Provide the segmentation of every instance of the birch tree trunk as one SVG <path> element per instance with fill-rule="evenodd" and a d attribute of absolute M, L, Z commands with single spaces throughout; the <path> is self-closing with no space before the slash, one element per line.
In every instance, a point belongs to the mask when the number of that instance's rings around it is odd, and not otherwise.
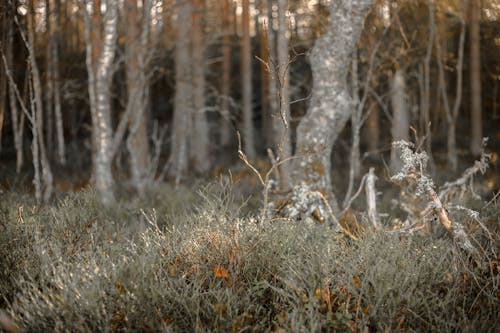
<path fill-rule="evenodd" d="M 106 2 L 106 11 L 101 21 L 101 0 L 87 0 L 87 4 L 92 4 L 92 23 L 86 8 L 85 14 L 86 60 L 87 65 L 89 90 L 93 128 L 92 134 L 95 146 L 94 168 L 95 172 L 95 185 L 103 204 L 108 205 L 114 201 L 112 167 L 113 156 L 110 99 L 110 89 L 112 81 L 112 67 L 115 53 L 117 32 L 118 10 L 118 2 L 110 0 Z"/>
<path fill-rule="evenodd" d="M 242 92 L 243 129 L 243 144 L 245 153 L 252 162 L 256 157 L 253 121 L 252 91 L 251 54 L 250 23 L 250 5 L 249 0 L 243 0 L 242 29 L 241 60 Z"/>
<path fill-rule="evenodd" d="M 330 22 L 327 32 L 316 42 L 311 54 L 311 64 L 314 80 L 312 97 L 308 111 L 301 121 L 297 129 L 297 138 L 296 155 L 306 155 L 294 162 L 293 175 L 294 185 L 307 184 L 314 190 L 322 192 L 331 203 L 334 210 L 338 212 L 338 204 L 332 191 L 331 176 L 331 156 L 333 145 L 350 116 L 353 102 L 347 86 L 347 77 L 350 66 L 351 57 L 355 50 L 357 41 L 360 35 L 364 18 L 375 0 L 338 0 L 329 2 Z"/>
<path fill-rule="evenodd" d="M 280 115 L 274 115 L 274 122 L 275 144 L 277 148 L 279 160 L 283 161 L 291 156 L 291 138 L 289 125 L 290 119 L 289 77 L 289 53 L 287 36 L 288 30 L 288 22 L 287 18 L 288 4 L 288 0 L 278 0 L 278 33 L 277 44 L 278 66 L 279 102 L 279 109 Z M 286 162 L 279 165 L 280 181 L 280 186 L 281 190 L 286 191 L 290 188 L 290 176 L 289 163 Z"/>
<path fill-rule="evenodd" d="M 175 72 L 176 86 L 174 102 L 174 113 L 172 127 L 172 131 L 170 163 L 169 173 L 175 179 L 175 183 L 178 184 L 186 171 L 188 164 L 188 137 L 192 110 L 191 87 L 191 62 L 189 49 L 191 28 L 186 22 L 190 22 L 192 9 L 190 1 L 181 0 L 177 0 L 178 7 L 176 44 L 175 53 Z"/>
<path fill-rule="evenodd" d="M 26 45 L 28 49 L 33 93 L 34 93 L 32 107 L 35 108 L 33 112 L 33 118 L 36 118 L 36 126 L 37 130 L 38 146 L 40 154 L 40 164 L 42 169 L 43 191 L 43 199 L 46 203 L 50 199 L 53 189 L 53 177 L 47 155 L 44 137 L 43 116 L 43 112 L 42 89 L 40 75 L 36 61 L 35 44 L 35 19 L 34 0 L 30 0 L 29 5 L 30 13 L 28 19 L 28 36 Z"/>
<path fill-rule="evenodd" d="M 471 152 L 475 155 L 480 155 L 482 148 L 482 121 L 481 78 L 480 40 L 479 4 L 479 0 L 470 0 L 470 75 L 471 97 L 471 135 L 470 146 Z"/>
<path fill-rule="evenodd" d="M 205 110 L 205 57 L 204 28 L 203 24 L 204 0 L 193 0 L 192 27 L 192 63 L 193 105 L 194 108 L 192 120 L 193 128 L 191 139 L 191 148 L 190 152 L 193 165 L 195 171 L 202 174 L 207 172 L 210 168 L 209 147 L 209 132 L 207 118 Z"/>
<path fill-rule="evenodd" d="M 395 73 L 391 83 L 391 102 L 393 111 L 391 129 L 392 141 L 397 141 L 402 140 L 409 141 L 409 129 L 410 125 L 409 118 L 409 111 L 406 90 L 406 84 L 403 70 L 399 67 Z M 393 173 L 399 172 L 403 164 L 396 149 L 395 145 L 391 145 L 391 149 L 390 166 Z"/>
<path fill-rule="evenodd" d="M 148 46 L 148 41 L 151 7 L 151 0 L 147 0 L 143 2 L 142 13 L 142 18 L 140 16 L 137 4 L 137 0 L 127 0 L 126 4 L 127 8 L 126 53 L 126 68 L 128 97 L 126 114 L 132 113 L 128 125 L 129 132 L 127 142 L 127 147 L 129 152 L 132 181 L 139 195 L 142 195 L 151 178 L 150 175 L 150 164 L 151 159 L 147 126 L 147 109 L 149 85 L 146 75 L 146 61 Z"/>

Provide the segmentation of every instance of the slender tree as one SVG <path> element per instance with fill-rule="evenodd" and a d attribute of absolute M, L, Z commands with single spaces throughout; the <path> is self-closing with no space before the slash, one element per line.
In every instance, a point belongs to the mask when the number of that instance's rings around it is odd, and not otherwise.
<path fill-rule="evenodd" d="M 481 69 L 480 46 L 480 25 L 479 0 L 470 0 L 470 76 L 471 98 L 471 134 L 470 147 L 471 151 L 474 155 L 478 155 L 481 153 L 482 145 L 482 115 L 481 80 Z"/>
<path fill-rule="evenodd" d="M 278 156 L 281 161 L 289 158 L 292 154 L 291 147 L 291 137 L 289 128 L 290 116 L 289 78 L 289 53 L 287 35 L 289 31 L 287 18 L 288 4 L 288 0 L 278 0 L 278 28 L 277 47 L 278 63 L 277 80 L 279 84 L 279 109 L 280 115 L 274 115 L 275 139 L 275 144 L 278 148 Z M 280 186 L 282 190 L 288 190 L 290 186 L 290 178 L 289 163 L 285 162 L 279 165 L 280 181 Z"/>
<path fill-rule="evenodd" d="M 38 143 L 38 147 L 40 154 L 40 164 L 42 169 L 43 191 L 43 198 L 46 203 L 49 200 L 52 194 L 53 188 L 53 177 L 47 154 L 44 137 L 43 112 L 42 85 L 38 66 L 36 62 L 35 37 L 35 9 L 34 0 L 30 0 L 28 5 L 29 13 L 27 21 L 28 25 L 27 34 L 27 39 L 24 40 L 28 49 L 31 79 L 31 83 L 33 94 L 33 101 L 32 105 L 33 119 L 36 119 L 36 123 Z"/>
<path fill-rule="evenodd" d="M 25 113 L 19 111 L 16 92 L 16 86 L 13 78 L 9 82 L 8 86 L 9 104 L 11 117 L 12 129 L 14 140 L 14 144 L 16 152 L 16 171 L 19 175 L 24 162 L 24 158 L 23 145 Z M 14 68 L 13 52 L 14 34 L 14 21 L 13 17 L 15 10 L 9 5 L 8 10 L 9 15 L 5 18 L 8 22 L 7 42 L 5 51 L 6 65 L 5 74 L 10 69 Z"/>
<path fill-rule="evenodd" d="M 250 23 L 250 5 L 249 0 L 243 0 L 242 4 L 243 8 L 242 19 L 242 31 L 241 54 L 241 66 L 242 88 L 243 131 L 243 143 L 245 152 L 250 160 L 254 160 L 256 157 L 254 132 L 253 121 L 252 91 L 251 52 Z"/>
<path fill-rule="evenodd" d="M 46 8 L 47 42 L 47 83 L 46 96 L 47 114 L 46 112 L 47 123 L 51 125 L 48 130 L 48 145 L 52 140 L 52 130 L 54 117 L 55 121 L 57 147 L 57 156 L 59 163 L 63 165 L 66 163 L 65 152 L 64 130 L 61 101 L 60 77 L 59 64 L 59 28 L 59 15 L 60 5 L 59 1 L 51 0 L 45 0 Z"/>
<path fill-rule="evenodd" d="M 220 144 L 224 146 L 228 144 L 234 135 L 234 129 L 231 122 L 231 118 L 232 116 L 230 104 L 231 92 L 231 38 L 233 34 L 232 25 L 232 7 L 231 0 L 223 0 L 222 7 L 223 17 L 222 28 L 223 32 L 222 51 L 222 77 L 221 96 L 222 94 L 221 107 L 222 119 L 220 133 Z"/>
<path fill-rule="evenodd" d="M 130 158 L 130 165 L 133 183 L 138 193 L 142 194 L 150 179 L 151 167 L 151 161 L 148 132 L 147 127 L 148 116 L 147 112 L 149 89 L 146 70 L 149 46 L 148 43 L 151 10 L 152 4 L 151 0 L 144 0 L 142 6 L 142 14 L 137 5 L 137 0 L 127 0 L 126 5 L 126 14 L 127 18 L 126 31 L 126 63 L 127 85 L 128 97 L 126 114 L 130 113 L 131 115 L 128 125 L 128 132 L 127 146 Z"/>
<path fill-rule="evenodd" d="M 203 20 L 204 8 L 204 0 L 193 0 L 191 44 L 192 56 L 192 74 L 193 96 L 193 111 L 192 124 L 193 134 L 191 137 L 191 147 L 190 154 L 194 169 L 197 173 L 204 173 L 208 171 L 210 167 L 209 148 L 209 131 L 206 113 L 205 96 L 205 49 Z"/>
<path fill-rule="evenodd" d="M 403 68 L 398 67 L 391 81 L 391 102 L 393 111 L 392 116 L 391 131 L 392 141 L 397 141 L 402 140 L 409 141 L 410 117 L 409 112 L 406 83 Z M 391 151 L 390 164 L 391 170 L 395 173 L 399 172 L 403 164 L 399 156 L 400 154 L 396 149 L 395 145 L 391 145 Z"/>
<path fill-rule="evenodd" d="M 174 104 L 174 114 L 172 128 L 170 164 L 169 174 L 175 178 L 175 183 L 178 184 L 187 170 L 189 149 L 188 144 L 188 135 L 190 131 L 190 119 L 192 112 L 191 75 L 192 77 L 191 66 L 190 42 L 191 26 L 185 22 L 190 22 L 191 18 L 192 7 L 190 1 L 181 0 L 177 0 L 178 8 L 177 22 L 176 26 L 177 30 L 175 54 L 175 74 L 176 86 Z"/>

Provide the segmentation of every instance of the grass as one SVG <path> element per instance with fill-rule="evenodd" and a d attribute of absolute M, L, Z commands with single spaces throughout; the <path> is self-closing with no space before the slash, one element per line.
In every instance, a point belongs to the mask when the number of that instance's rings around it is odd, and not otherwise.
<path fill-rule="evenodd" d="M 469 221 L 469 227 L 483 254 L 479 260 L 468 257 L 454 243 L 450 237 L 404 236 L 395 233 L 366 231 L 359 241 L 353 241 L 326 225 L 313 226 L 297 221 L 263 223 L 245 211 L 244 202 L 228 185 L 210 184 L 195 194 L 187 188 L 174 190 L 168 186 L 154 188 L 141 200 L 124 195 L 113 207 L 103 207 L 92 190 L 68 196 L 51 205 L 36 208 L 30 196 L 12 192 L 5 193 L 0 205 L 0 306 L 22 331 L 33 332 L 158 332 L 260 332 L 264 331 L 293 332 L 346 332 L 393 331 L 494 332 L 500 325 L 498 257 L 498 207 L 494 202 L 481 211 L 482 223 L 490 227 L 493 238 Z M 466 215 L 460 217 L 467 224 Z"/>

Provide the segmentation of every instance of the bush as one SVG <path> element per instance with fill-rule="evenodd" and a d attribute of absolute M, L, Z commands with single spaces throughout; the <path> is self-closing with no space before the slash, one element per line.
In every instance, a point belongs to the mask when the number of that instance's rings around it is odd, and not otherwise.
<path fill-rule="evenodd" d="M 2 224 L 0 259 L 4 270 L 0 286 L 9 315 L 23 330 L 32 332 L 53 331 L 109 332 L 124 331 L 295 331 L 320 332 L 361 330 L 440 331 L 494 331 L 498 324 L 498 269 L 491 265 L 495 247 L 490 238 L 477 238 L 485 252 L 484 261 L 479 263 L 472 260 L 455 247 L 451 239 L 404 237 L 389 232 L 367 233 L 358 241 L 353 241 L 324 224 L 313 226 L 297 221 L 262 223 L 254 217 L 241 217 L 241 199 L 234 197 L 228 186 L 210 185 L 194 196 L 191 191 L 159 187 L 151 190 L 145 199 L 133 203 L 125 198 L 112 207 L 102 207 L 92 191 L 72 195 L 51 206 L 38 209 L 25 209 L 22 224 L 16 220 L 16 205 L 27 198 L 9 198 L 0 205 Z"/>

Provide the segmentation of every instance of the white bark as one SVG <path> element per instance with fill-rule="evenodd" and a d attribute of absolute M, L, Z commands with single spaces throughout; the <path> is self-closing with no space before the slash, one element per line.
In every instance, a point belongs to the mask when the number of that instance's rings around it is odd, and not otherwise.
<path fill-rule="evenodd" d="M 40 162 L 42 170 L 43 190 L 43 199 L 46 203 L 50 199 L 53 189 L 53 176 L 47 156 L 44 139 L 43 122 L 43 112 L 42 91 L 40 75 L 36 61 L 35 45 L 34 6 L 33 2 L 30 2 L 28 7 L 31 11 L 30 16 L 28 19 L 28 34 L 27 39 L 23 38 L 28 50 L 32 85 L 34 102 L 32 105 L 33 119 L 36 119 L 36 123 L 38 143 L 38 149 L 40 153 Z"/>
<path fill-rule="evenodd" d="M 338 210 L 338 205 L 332 191 L 331 177 L 330 173 L 331 165 L 330 161 L 333 145 L 351 114 L 353 103 L 347 85 L 347 76 L 351 59 L 356 47 L 356 43 L 361 33 L 364 17 L 374 2 L 374 0 L 338 0 L 330 2 L 330 22 L 328 30 L 317 42 L 311 54 L 311 64 L 314 81 L 312 99 L 307 113 L 302 119 L 297 129 L 297 142 L 296 155 L 305 155 L 305 158 L 297 159 L 293 169 L 293 179 L 296 185 L 303 183 L 308 184 L 314 189 L 324 194 L 332 204 L 334 210 Z"/>
<path fill-rule="evenodd" d="M 367 207 L 368 218 L 376 230 L 381 228 L 377 210 L 376 205 L 376 193 L 375 182 L 377 178 L 374 172 L 373 166 L 369 171 L 368 175 L 366 179 L 366 184 L 365 189 L 366 193 Z"/>
<path fill-rule="evenodd" d="M 88 12 L 85 9 L 85 31 L 87 46 L 87 50 L 86 59 L 89 78 L 89 93 L 91 104 L 91 113 L 93 125 L 93 137 L 95 144 L 95 176 L 95 185 L 103 203 L 108 205 L 114 201 L 113 187 L 114 183 L 111 169 L 112 167 L 113 153 L 111 120 L 110 89 L 112 81 L 112 67 L 115 53 L 117 32 L 118 10 L 118 3 L 114 1 L 107 1 L 106 12 L 103 18 L 103 22 L 102 40 L 92 38 L 92 29 L 99 29 L 99 26 L 92 25 Z M 96 59 L 93 58 L 93 47 L 97 47 L 98 54 Z M 101 9 L 94 6 L 94 10 L 99 10 Z M 99 43 L 100 45 L 93 45 L 93 43 Z M 91 13 L 95 16 L 98 13 Z"/>

